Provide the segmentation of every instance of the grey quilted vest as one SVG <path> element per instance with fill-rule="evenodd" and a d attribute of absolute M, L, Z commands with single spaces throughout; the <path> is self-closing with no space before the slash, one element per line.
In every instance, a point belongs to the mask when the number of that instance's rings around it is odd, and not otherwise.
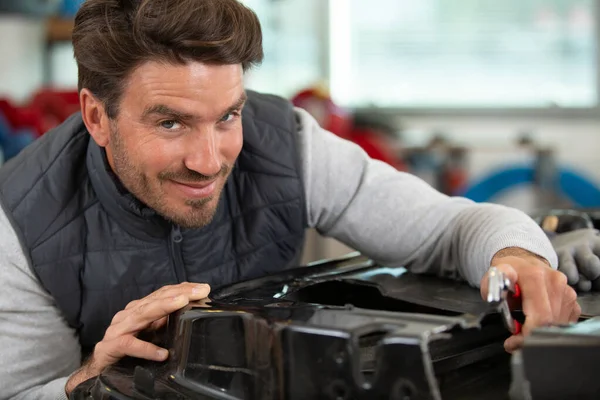
<path fill-rule="evenodd" d="M 208 283 L 215 287 L 280 271 L 296 262 L 302 247 L 306 222 L 304 193 L 295 138 L 296 121 L 291 104 L 277 97 L 248 92 L 249 99 L 243 113 L 244 142 L 242 151 L 224 190 L 214 219 L 207 227 L 195 230 L 182 230 L 160 217 L 123 190 L 108 168 L 104 151 L 92 141 L 78 113 L 60 126 L 44 135 L 0 169 L 0 199 L 20 238 L 24 251 L 43 287 L 51 294 L 70 325 L 77 330 L 84 353 L 88 351 L 101 339 L 113 316 L 131 301 L 145 296 L 164 285 L 187 281 Z"/>

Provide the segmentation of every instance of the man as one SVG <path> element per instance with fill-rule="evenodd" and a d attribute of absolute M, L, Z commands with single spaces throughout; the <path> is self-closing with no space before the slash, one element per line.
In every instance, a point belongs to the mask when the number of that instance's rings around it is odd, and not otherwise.
<path fill-rule="evenodd" d="M 495 264 L 521 285 L 526 322 L 523 331 L 526 336 L 535 326 L 575 321 L 580 313 L 575 293 L 556 269 L 557 257 L 542 230 L 522 212 L 498 206 L 474 204 L 466 199 L 445 197 L 414 177 L 368 158 L 360 148 L 323 130 L 308 115 L 282 99 L 243 91 L 243 71 L 262 60 L 261 31 L 255 15 L 235 0 L 87 0 L 77 14 L 72 40 L 78 65 L 81 112 L 41 138 L 0 170 L 0 247 L 1 261 L 0 328 L 1 335 L 0 398 L 61 399 L 80 383 L 126 355 L 159 361 L 168 358 L 167 351 L 137 338 L 139 331 L 160 327 L 169 313 L 209 294 L 209 285 L 214 287 L 275 272 L 295 264 L 306 227 L 313 227 L 388 265 L 405 265 L 418 273 L 459 276 L 486 291 L 485 271 Z M 522 335 L 509 338 L 505 344 L 509 352 L 521 345 Z"/>

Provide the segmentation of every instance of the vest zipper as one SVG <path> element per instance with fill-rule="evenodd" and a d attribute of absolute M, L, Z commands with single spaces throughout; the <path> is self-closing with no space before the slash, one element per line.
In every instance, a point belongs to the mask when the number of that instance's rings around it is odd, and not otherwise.
<path fill-rule="evenodd" d="M 173 225 L 170 236 L 169 247 L 171 253 L 171 257 L 173 261 L 174 267 L 175 276 L 178 283 L 184 282 L 187 279 L 184 266 L 181 250 L 181 245 L 183 238 L 180 229 L 177 225 Z"/>

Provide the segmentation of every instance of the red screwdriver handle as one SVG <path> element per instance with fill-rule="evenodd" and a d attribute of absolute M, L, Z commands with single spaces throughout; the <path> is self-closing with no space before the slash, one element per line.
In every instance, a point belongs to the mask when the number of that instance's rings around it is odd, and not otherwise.
<path fill-rule="evenodd" d="M 521 290 L 519 285 L 515 283 L 514 288 L 514 293 L 510 294 L 513 299 L 520 300 L 521 298 Z M 520 334 L 522 330 L 522 324 L 514 318 L 514 322 L 515 332 L 512 334 L 516 335 Z"/>

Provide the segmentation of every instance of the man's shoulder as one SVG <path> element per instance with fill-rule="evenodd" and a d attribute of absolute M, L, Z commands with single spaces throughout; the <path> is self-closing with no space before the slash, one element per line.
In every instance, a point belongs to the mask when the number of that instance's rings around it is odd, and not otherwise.
<path fill-rule="evenodd" d="M 298 178 L 300 174 L 299 152 L 296 138 L 297 122 L 295 110 L 290 102 L 278 96 L 256 92 L 247 90 L 248 100 L 244 108 L 242 121 L 244 136 L 244 145 L 236 163 L 238 171 L 251 172 L 273 177 L 288 177 Z"/>
<path fill-rule="evenodd" d="M 7 196 L 8 192 L 14 193 L 20 186 L 33 184 L 40 180 L 42 176 L 53 171 L 67 172 L 71 160 L 75 164 L 80 163 L 81 159 L 85 154 L 89 140 L 89 136 L 86 131 L 80 113 L 75 113 L 62 124 L 46 133 L 24 149 L 15 157 L 10 160 L 0 168 L 0 194 Z"/>
<path fill-rule="evenodd" d="M 60 165 L 53 165 L 63 156 L 77 158 L 87 147 L 89 136 L 86 131 L 80 113 L 75 113 L 60 125 L 44 134 L 38 139 L 24 149 L 15 157 L 10 160 L 0 168 L 0 191 L 4 192 L 3 187 L 8 185 L 12 187 L 17 183 L 16 180 L 23 181 L 23 175 L 32 175 L 36 177 L 45 173 L 50 169 L 58 167 Z"/>
<path fill-rule="evenodd" d="M 276 95 L 256 92 L 248 90 L 247 92 L 248 100 L 243 112 L 246 125 L 259 126 L 264 126 L 265 124 L 288 133 L 294 132 L 296 119 L 292 103 L 288 100 L 282 97 Z"/>
<path fill-rule="evenodd" d="M 61 125 L 45 134 L 0 168 L 0 202 L 4 211 L 11 221 L 13 226 L 24 235 L 30 237 L 37 237 L 51 225 L 57 221 L 57 216 L 62 213 L 68 204 L 88 203 L 77 196 L 79 192 L 88 193 L 86 158 L 89 136 L 85 130 L 80 114 L 74 114 Z M 24 229 L 26 224 L 30 228 L 36 229 Z"/>
<path fill-rule="evenodd" d="M 248 89 L 246 92 L 248 99 L 248 104 L 259 106 L 266 106 L 287 108 L 292 106 L 291 101 L 281 96 L 274 94 L 264 92 L 260 92 Z"/>

